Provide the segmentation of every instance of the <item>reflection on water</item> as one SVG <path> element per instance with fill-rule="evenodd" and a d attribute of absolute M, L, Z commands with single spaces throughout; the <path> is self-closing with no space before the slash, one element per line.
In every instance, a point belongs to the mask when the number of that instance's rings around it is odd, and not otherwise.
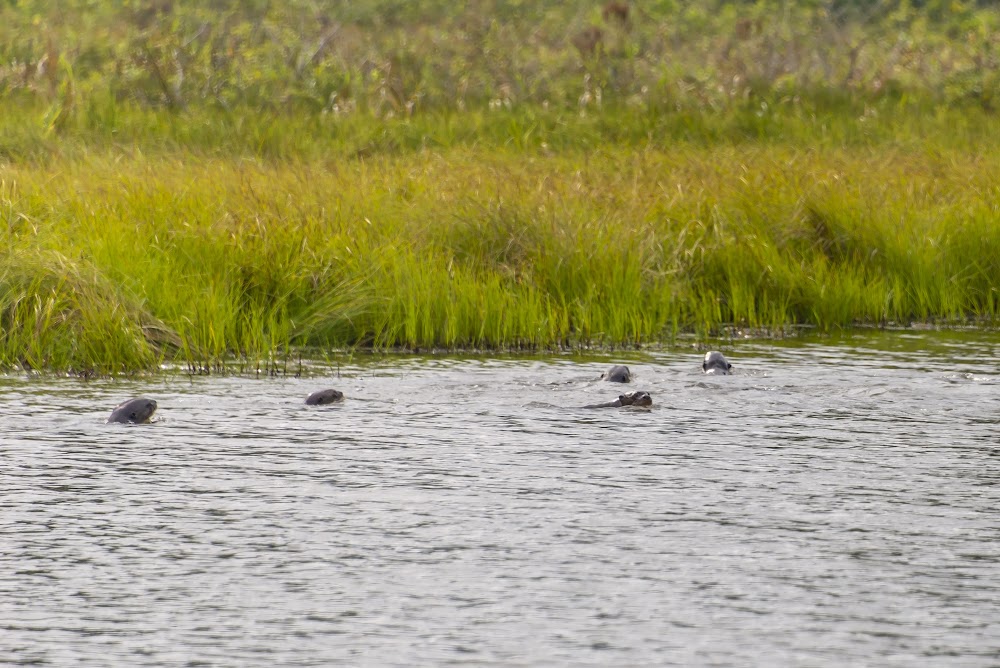
<path fill-rule="evenodd" d="M 651 411 L 577 408 L 614 399 L 623 388 L 597 380 L 611 358 L 371 358 L 341 368 L 341 374 L 297 379 L 192 378 L 94 382 L 6 377 L 0 407 L 0 663 L 119 665 L 765 665 L 996 665 L 1000 658 L 1000 461 L 996 362 L 1000 340 L 988 334 L 896 333 L 820 341 L 744 343 L 726 349 L 737 376 L 704 377 L 696 349 L 625 356 L 640 388 L 653 394 Z M 144 427 L 103 423 L 120 399 L 142 394 L 159 401 L 158 423 Z M 326 385 L 345 391 L 345 404 L 307 408 L 303 397 Z"/>

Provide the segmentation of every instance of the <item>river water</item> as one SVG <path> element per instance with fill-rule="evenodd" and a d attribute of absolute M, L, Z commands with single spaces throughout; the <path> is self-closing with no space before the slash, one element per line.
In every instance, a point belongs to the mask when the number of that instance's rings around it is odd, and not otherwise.
<path fill-rule="evenodd" d="M 414 666 L 418 665 L 571 666 L 995 666 L 1000 664 L 1000 337 L 992 333 L 863 332 L 836 339 L 724 343 L 736 375 L 703 377 L 695 347 L 607 356 L 492 357 L 355 357 L 301 378 L 193 377 L 170 372 L 154 379 L 90 381 L 12 376 L 0 378 L 0 663 L 66 666 Z M 612 362 L 626 362 L 655 403 L 651 410 L 577 408 L 614 399 L 623 388 L 597 379 Z M 116 402 L 141 394 L 159 401 L 158 421 L 150 425 L 110 425 L 103 422 Z M 312 408 L 302 403 L 309 391 L 330 386 L 346 392 L 344 404 Z"/>

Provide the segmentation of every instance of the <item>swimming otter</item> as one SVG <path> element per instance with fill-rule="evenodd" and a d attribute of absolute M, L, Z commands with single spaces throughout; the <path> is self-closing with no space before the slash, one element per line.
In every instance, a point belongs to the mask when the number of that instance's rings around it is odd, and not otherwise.
<path fill-rule="evenodd" d="M 157 408 L 157 401 L 147 398 L 135 398 L 126 401 L 118 405 L 113 411 L 106 423 L 129 423 L 140 424 L 149 423 L 152 416 L 155 412 Z"/>
<path fill-rule="evenodd" d="M 596 408 L 619 407 L 629 406 L 642 407 L 650 407 L 652 404 L 652 399 L 648 392 L 642 391 L 635 391 L 620 395 L 616 401 L 585 406 L 583 408 Z"/>
<path fill-rule="evenodd" d="M 334 389 L 324 389 L 312 393 L 305 399 L 305 404 L 310 405 L 324 405 L 344 401 L 344 393 Z"/>
<path fill-rule="evenodd" d="M 621 365 L 616 365 L 606 372 L 602 374 L 602 378 L 604 381 L 626 383 L 631 382 L 631 373 L 627 366 Z"/>
<path fill-rule="evenodd" d="M 714 375 L 728 375 L 732 366 L 721 352 L 715 351 L 706 352 L 703 364 L 703 370 L 705 374 Z"/>

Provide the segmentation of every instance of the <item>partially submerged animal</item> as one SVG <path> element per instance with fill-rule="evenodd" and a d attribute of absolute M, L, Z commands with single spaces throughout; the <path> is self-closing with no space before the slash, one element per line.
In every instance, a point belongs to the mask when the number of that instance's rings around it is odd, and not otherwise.
<path fill-rule="evenodd" d="M 623 365 L 615 365 L 601 376 L 604 381 L 626 383 L 631 382 L 631 374 L 629 368 Z"/>
<path fill-rule="evenodd" d="M 305 404 L 310 405 L 324 405 L 344 401 L 344 393 L 334 389 L 324 389 L 312 393 L 305 399 Z"/>
<path fill-rule="evenodd" d="M 616 401 L 585 406 L 583 408 L 605 408 L 630 406 L 639 407 L 650 407 L 652 404 L 652 399 L 648 392 L 642 391 L 634 391 L 620 395 Z"/>
<path fill-rule="evenodd" d="M 732 366 L 721 352 L 715 351 L 711 351 L 706 353 L 703 363 L 703 370 L 705 374 L 712 375 L 728 375 Z"/>
<path fill-rule="evenodd" d="M 157 408 L 157 401 L 147 398 L 132 398 L 118 405 L 113 411 L 107 421 L 109 423 L 129 423 L 140 424 L 149 423 Z"/>

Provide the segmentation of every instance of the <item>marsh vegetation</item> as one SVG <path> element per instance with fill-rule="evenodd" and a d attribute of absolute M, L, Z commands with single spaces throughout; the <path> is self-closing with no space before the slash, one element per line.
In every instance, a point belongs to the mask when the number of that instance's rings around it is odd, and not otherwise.
<path fill-rule="evenodd" d="M 683 331 L 709 336 L 728 324 L 777 332 L 801 323 L 825 329 L 919 321 L 992 324 L 998 314 L 1000 126 L 994 111 L 998 63 L 997 10 L 954 2 L 944 5 L 817 3 L 642 3 L 468 2 L 459 9 L 435 1 L 362 3 L 94 2 L 44 3 L 18 0 L 0 10 L 0 364 L 88 373 L 129 372 L 174 360 L 205 370 L 235 358 L 269 365 L 300 350 L 336 347 L 490 349 L 631 345 L 667 341 Z"/>

